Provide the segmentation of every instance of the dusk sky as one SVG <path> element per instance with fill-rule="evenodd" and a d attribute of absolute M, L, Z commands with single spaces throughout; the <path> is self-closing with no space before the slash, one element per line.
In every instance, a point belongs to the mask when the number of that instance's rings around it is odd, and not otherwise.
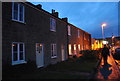
<path fill-rule="evenodd" d="M 66 17 L 68 18 L 68 22 L 83 30 L 84 30 L 91 34 L 93 38 L 102 38 L 102 33 L 101 24 L 105 22 L 106 24 L 107 22 L 107 26 L 106 26 L 104 31 L 105 33 L 105 37 L 111 37 L 113 32 L 114 37 L 115 36 L 118 36 L 118 3 L 116 2 L 35 2 L 32 4 L 41 4 L 43 9 L 51 13 L 52 8 L 53 9 L 58 12 L 59 12 L 59 17 L 61 18 Z"/>

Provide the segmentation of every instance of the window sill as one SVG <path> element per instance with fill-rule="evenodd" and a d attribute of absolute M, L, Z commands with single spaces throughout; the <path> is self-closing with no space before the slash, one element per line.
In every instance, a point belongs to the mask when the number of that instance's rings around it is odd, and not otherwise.
<path fill-rule="evenodd" d="M 53 56 L 50 58 L 57 58 L 57 56 Z"/>
<path fill-rule="evenodd" d="M 22 60 L 20 61 L 12 61 L 12 65 L 23 64 L 24 63 L 28 63 L 26 61 Z"/>
<path fill-rule="evenodd" d="M 25 22 L 16 20 L 14 19 L 12 19 L 12 21 L 17 22 L 24 24 L 27 24 Z"/>
<path fill-rule="evenodd" d="M 52 32 L 56 32 L 56 30 L 49 30 Z"/>

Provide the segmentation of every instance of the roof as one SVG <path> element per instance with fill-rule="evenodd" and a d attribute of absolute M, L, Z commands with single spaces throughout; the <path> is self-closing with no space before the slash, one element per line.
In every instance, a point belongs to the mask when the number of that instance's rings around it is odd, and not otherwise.
<path fill-rule="evenodd" d="M 73 25 L 71 26 L 82 31 L 90 35 L 91 35 L 91 34 L 77 27 L 72 24 L 71 24 L 68 22 L 66 22 L 60 18 L 55 16 L 52 14 L 48 12 L 41 8 L 42 9 L 39 8 L 35 5 L 27 1 L 26 2 L 22 2 L 36 9 L 37 10 L 38 10 L 46 14 L 51 16 L 56 19 L 61 21 L 69 25 Z"/>
<path fill-rule="evenodd" d="M 75 28 L 79 30 L 83 31 L 83 32 L 88 34 L 91 35 L 91 34 L 77 27 L 72 24 L 68 23 L 68 25 L 70 25 Z"/>

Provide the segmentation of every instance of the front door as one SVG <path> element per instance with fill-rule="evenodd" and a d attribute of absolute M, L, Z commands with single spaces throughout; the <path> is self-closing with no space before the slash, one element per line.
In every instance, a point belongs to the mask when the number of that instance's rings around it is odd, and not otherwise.
<path fill-rule="evenodd" d="M 62 45 L 61 48 L 62 57 L 62 61 L 65 61 L 65 54 L 64 45 Z"/>
<path fill-rule="evenodd" d="M 37 68 L 45 66 L 44 65 L 44 55 L 43 48 L 43 44 L 39 43 L 36 43 L 36 62 Z"/>

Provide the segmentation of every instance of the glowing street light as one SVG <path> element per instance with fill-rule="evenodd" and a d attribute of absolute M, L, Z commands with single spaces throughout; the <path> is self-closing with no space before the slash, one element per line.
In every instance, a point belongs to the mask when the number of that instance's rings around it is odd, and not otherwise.
<path fill-rule="evenodd" d="M 102 27 L 106 26 L 105 22 L 103 25 L 102 23 Z"/>
<path fill-rule="evenodd" d="M 108 41 L 102 41 L 103 44 L 108 44 Z"/>
<path fill-rule="evenodd" d="M 100 26 L 102 26 L 102 31 L 103 41 L 104 39 L 104 27 L 108 25 L 105 23 L 104 23 Z"/>

